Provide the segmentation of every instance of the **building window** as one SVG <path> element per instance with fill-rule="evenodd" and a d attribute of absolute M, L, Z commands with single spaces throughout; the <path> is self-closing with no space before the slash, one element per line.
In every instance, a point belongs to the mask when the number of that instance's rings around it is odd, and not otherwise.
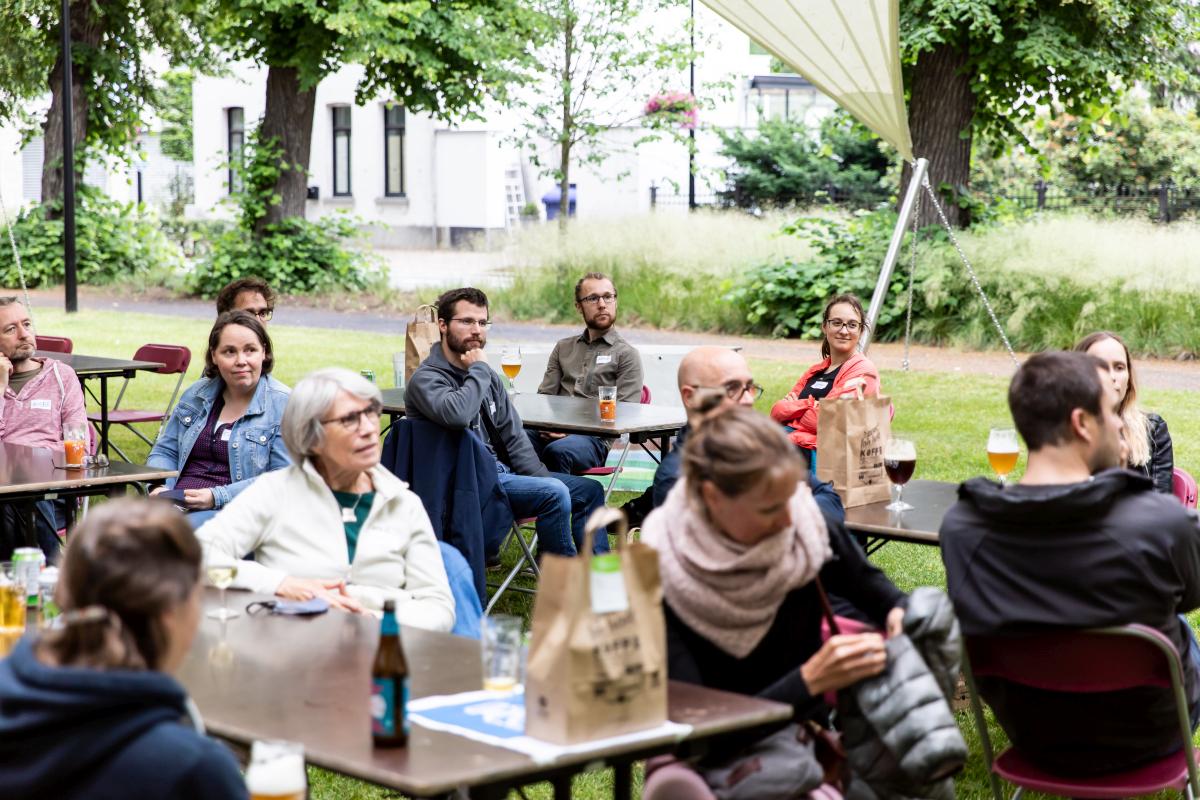
<path fill-rule="evenodd" d="M 405 195 L 404 174 L 404 157 L 405 115 L 403 106 L 393 105 L 384 107 L 385 150 L 384 154 L 385 168 L 385 196 L 394 197 L 401 197 Z"/>
<path fill-rule="evenodd" d="M 350 167 L 351 129 L 351 108 L 347 106 L 332 107 L 333 149 L 333 196 L 351 196 Z"/>
<path fill-rule="evenodd" d="M 241 164 L 245 140 L 244 109 L 240 107 L 231 107 L 226 110 L 227 120 L 227 151 L 229 167 L 228 172 L 228 189 L 231 194 L 241 189 L 240 179 L 235 170 L 235 165 Z"/>

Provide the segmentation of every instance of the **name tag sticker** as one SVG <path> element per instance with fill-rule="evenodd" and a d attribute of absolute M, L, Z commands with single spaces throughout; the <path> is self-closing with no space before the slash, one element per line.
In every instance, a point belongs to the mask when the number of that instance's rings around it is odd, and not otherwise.
<path fill-rule="evenodd" d="M 812 384 L 811 388 L 815 390 L 822 389 L 826 388 L 829 384 L 828 381 L 817 381 Z"/>
<path fill-rule="evenodd" d="M 225 428 L 221 433 L 221 441 L 229 442 L 231 436 L 231 428 Z"/>
<path fill-rule="evenodd" d="M 41 398 L 43 399 L 32 399 L 30 402 L 30 408 L 34 410 L 45 410 L 49 411 L 52 408 L 50 399 Z"/>
<path fill-rule="evenodd" d="M 612 360 L 612 355 L 600 355 L 596 357 L 596 364 L 601 365 L 610 363 Z"/>

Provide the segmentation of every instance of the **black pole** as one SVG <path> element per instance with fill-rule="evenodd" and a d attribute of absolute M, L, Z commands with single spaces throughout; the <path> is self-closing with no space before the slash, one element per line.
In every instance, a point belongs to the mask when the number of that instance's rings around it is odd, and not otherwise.
<path fill-rule="evenodd" d="M 695 174 L 695 123 L 693 118 L 693 123 L 689 131 L 688 204 L 689 210 L 696 209 Z M 694 50 L 695 38 L 694 34 L 695 16 L 695 0 L 690 0 L 690 42 L 689 91 L 694 103 L 695 95 L 695 54 Z"/>
<path fill-rule="evenodd" d="M 78 312 L 76 276 L 74 159 L 72 133 L 72 57 L 71 53 L 69 0 L 62 0 L 62 48 L 63 70 L 62 84 L 63 104 L 63 156 L 62 160 L 63 176 L 64 267 L 65 281 L 65 308 L 68 313 Z"/>

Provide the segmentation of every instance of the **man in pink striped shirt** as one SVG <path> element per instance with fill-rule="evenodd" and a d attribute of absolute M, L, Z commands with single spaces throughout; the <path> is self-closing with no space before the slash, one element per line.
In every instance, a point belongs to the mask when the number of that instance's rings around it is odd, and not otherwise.
<path fill-rule="evenodd" d="M 32 323 L 27 308 L 15 297 L 0 297 L 0 442 L 53 449 L 62 449 L 64 427 L 87 425 L 83 394 L 78 378 L 71 368 L 56 360 L 33 357 L 36 344 Z M 38 542 L 51 560 L 57 555 L 58 543 L 55 531 L 62 526 L 61 512 L 52 501 L 41 501 L 36 516 Z M 0 556 L 15 540 L 13 525 L 17 516 L 12 507 L 5 507 L 4 519 L 8 542 L 0 541 Z"/>

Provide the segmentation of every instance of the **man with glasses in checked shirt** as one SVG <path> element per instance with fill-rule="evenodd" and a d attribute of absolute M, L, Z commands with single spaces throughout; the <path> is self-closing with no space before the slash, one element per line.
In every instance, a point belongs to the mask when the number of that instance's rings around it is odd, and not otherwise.
<path fill-rule="evenodd" d="M 540 394 L 572 396 L 597 400 L 600 386 L 616 386 L 618 402 L 641 402 L 643 371 L 639 352 L 621 337 L 615 328 L 618 301 L 616 288 L 608 276 L 593 272 L 583 276 L 575 286 L 575 305 L 586 326 L 582 333 L 558 341 L 549 357 L 546 372 L 538 390 Z M 579 434 L 527 431 L 528 436 L 537 454 L 551 471 L 575 475 L 602 465 L 606 462 L 613 439 Z"/>

